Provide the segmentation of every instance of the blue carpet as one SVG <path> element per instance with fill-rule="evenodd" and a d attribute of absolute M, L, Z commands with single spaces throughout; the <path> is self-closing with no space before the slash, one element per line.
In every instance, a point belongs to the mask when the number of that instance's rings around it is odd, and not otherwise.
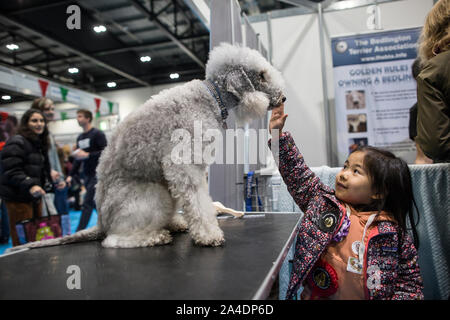
<path fill-rule="evenodd" d="M 70 211 L 69 213 L 70 219 L 71 233 L 75 232 L 79 222 L 81 215 L 81 211 Z M 95 209 L 92 213 L 90 220 L 87 227 L 88 228 L 95 226 L 97 223 L 97 212 Z M 4 244 L 0 244 L 0 255 L 3 254 L 6 249 L 12 247 L 12 242 L 10 237 L 9 242 L 10 243 Z"/>

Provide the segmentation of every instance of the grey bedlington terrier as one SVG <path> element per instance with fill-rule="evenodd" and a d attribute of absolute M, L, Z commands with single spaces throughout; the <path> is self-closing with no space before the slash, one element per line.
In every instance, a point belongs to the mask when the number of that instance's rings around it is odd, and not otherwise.
<path fill-rule="evenodd" d="M 205 177 L 208 164 L 176 164 L 170 154 L 177 142 L 172 140 L 172 133 L 178 129 L 186 130 L 194 138 L 194 123 L 201 121 L 202 131 L 223 127 L 229 110 L 234 109 L 237 119 L 242 122 L 264 116 L 270 110 L 284 101 L 282 76 L 259 52 L 245 47 L 222 44 L 210 52 L 204 81 L 193 80 L 183 85 L 167 89 L 152 97 L 118 124 L 106 148 L 102 153 L 97 170 L 98 180 L 95 197 L 98 213 L 98 226 L 58 239 L 48 240 L 49 245 L 76 242 L 84 240 L 103 239 L 103 247 L 126 248 L 152 246 L 170 243 L 172 239 L 170 232 L 188 230 L 196 245 L 217 246 L 224 243 L 224 235 L 218 224 L 216 211 L 209 193 Z M 177 212 L 181 206 L 183 214 Z"/>

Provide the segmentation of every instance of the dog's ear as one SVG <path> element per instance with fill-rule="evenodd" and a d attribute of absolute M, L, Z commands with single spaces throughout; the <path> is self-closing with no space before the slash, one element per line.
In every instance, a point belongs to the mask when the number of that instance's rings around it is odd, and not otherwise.
<path fill-rule="evenodd" d="M 226 90 L 234 95 L 238 100 L 242 99 L 244 93 L 252 92 L 256 91 L 248 76 L 242 67 L 233 70 L 228 73 L 226 77 Z"/>

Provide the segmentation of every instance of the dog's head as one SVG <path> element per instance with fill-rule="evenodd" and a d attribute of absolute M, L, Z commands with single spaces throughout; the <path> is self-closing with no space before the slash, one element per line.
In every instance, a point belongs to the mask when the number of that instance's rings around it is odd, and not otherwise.
<path fill-rule="evenodd" d="M 235 111 L 238 122 L 243 122 L 261 117 L 265 115 L 267 111 L 277 106 L 286 99 L 283 93 L 284 83 L 282 76 L 258 51 L 245 47 L 223 43 L 219 46 L 214 48 L 210 53 L 208 62 L 206 66 L 206 79 L 214 82 L 219 85 L 219 90 L 226 95 L 224 102 L 227 108 L 236 107 Z"/>

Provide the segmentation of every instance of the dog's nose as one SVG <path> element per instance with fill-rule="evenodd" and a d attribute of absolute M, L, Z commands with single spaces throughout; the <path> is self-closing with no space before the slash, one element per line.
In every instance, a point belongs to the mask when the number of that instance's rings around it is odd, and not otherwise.
<path fill-rule="evenodd" d="M 284 103 L 286 101 L 286 97 L 284 96 L 283 95 L 282 102 Z"/>

